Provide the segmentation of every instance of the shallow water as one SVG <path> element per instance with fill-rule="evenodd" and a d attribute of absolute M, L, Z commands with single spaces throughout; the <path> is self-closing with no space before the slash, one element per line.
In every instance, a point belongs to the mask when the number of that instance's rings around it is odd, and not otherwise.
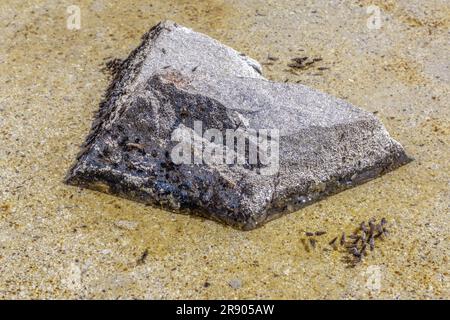
<path fill-rule="evenodd" d="M 448 34 L 450 9 L 446 1 L 380 1 L 358 1 L 335 4 L 329 1 L 306 1 L 300 6 L 297 1 L 134 1 L 130 4 L 118 1 L 80 1 L 81 30 L 67 30 L 66 25 L 68 1 L 18 1 L 4 0 L 0 7 L 0 132 L 0 297 L 47 298 L 313 298 L 449 298 L 449 146 L 449 51 Z M 280 59 L 264 67 L 265 77 L 278 81 L 300 82 L 342 98 L 377 114 L 391 133 L 416 160 L 412 163 L 371 182 L 339 194 L 249 232 L 242 232 L 202 219 L 174 214 L 103 194 L 64 185 L 62 181 L 90 127 L 92 117 L 110 79 L 102 70 L 104 58 L 125 57 L 139 42 L 140 36 L 158 21 L 167 18 L 208 34 L 264 63 L 269 54 Z M 328 241 L 342 232 L 350 233 L 362 221 L 372 217 L 389 219 L 391 235 L 355 268 L 348 268 L 340 251 L 329 250 Z M 321 57 L 322 61 L 296 74 L 286 71 L 291 58 L 300 56 Z M 367 29 L 368 4 L 378 4 L 382 15 L 381 29 Z M 314 249 L 305 245 L 304 231 L 326 230 Z M 236 290 L 228 284 L 235 279 L 241 280 L 242 286 Z"/>

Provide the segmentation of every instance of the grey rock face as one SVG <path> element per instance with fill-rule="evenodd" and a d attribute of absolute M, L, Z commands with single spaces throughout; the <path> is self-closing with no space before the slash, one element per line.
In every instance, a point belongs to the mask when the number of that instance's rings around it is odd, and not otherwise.
<path fill-rule="evenodd" d="M 304 86 L 270 82 L 262 77 L 260 64 L 208 37 L 171 22 L 163 22 L 151 29 L 143 38 L 142 44 L 122 63 L 101 105 L 90 133 L 74 165 L 68 174 L 66 181 L 71 184 L 105 192 L 148 204 L 163 205 L 168 209 L 200 215 L 243 229 L 252 229 L 287 212 L 294 211 L 324 197 L 362 183 L 411 161 L 400 144 L 391 138 L 381 123 L 371 114 L 333 97 Z M 216 129 L 214 139 L 207 135 L 206 129 Z M 245 136 L 243 148 L 239 149 L 239 140 Z M 218 161 L 230 155 L 232 162 Z M 212 160 L 208 155 L 222 155 Z"/>

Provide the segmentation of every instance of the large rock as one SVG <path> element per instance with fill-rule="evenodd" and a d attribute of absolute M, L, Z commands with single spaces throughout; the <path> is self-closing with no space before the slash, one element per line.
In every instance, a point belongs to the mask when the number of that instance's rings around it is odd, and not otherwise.
<path fill-rule="evenodd" d="M 326 196 L 367 181 L 411 161 L 400 144 L 391 138 L 381 123 L 371 114 L 355 107 L 346 102 L 304 86 L 271 82 L 261 77 L 261 68 L 257 62 L 210 38 L 171 22 L 164 22 L 151 29 L 143 38 L 143 42 L 121 65 L 94 122 L 93 127 L 75 164 L 67 176 L 68 183 L 117 195 L 137 201 L 204 216 L 244 229 L 252 229 L 284 213 L 296 210 Z"/>

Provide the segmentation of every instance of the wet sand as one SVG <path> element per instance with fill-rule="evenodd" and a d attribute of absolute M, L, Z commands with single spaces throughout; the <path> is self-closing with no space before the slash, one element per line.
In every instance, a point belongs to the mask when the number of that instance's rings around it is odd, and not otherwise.
<path fill-rule="evenodd" d="M 68 30 L 66 26 L 68 1 L 4 1 L 0 4 L 0 205 L 0 298 L 284 298 L 288 299 L 373 298 L 383 299 L 450 298 L 449 271 L 450 200 L 449 183 L 450 47 L 449 43 L 450 7 L 447 1 L 305 1 L 299 6 L 297 1 L 133 1 L 131 5 L 121 1 L 77 1 L 81 9 L 81 30 Z M 162 19 L 170 19 L 211 36 L 263 63 L 265 76 L 272 80 L 302 83 L 334 95 L 377 114 L 395 139 L 400 141 L 415 161 L 378 179 L 344 192 L 274 221 L 254 231 L 242 232 L 204 219 L 175 214 L 104 194 L 65 185 L 62 181 L 91 125 L 91 119 L 111 78 L 102 69 L 107 58 L 124 58 L 139 43 L 140 35 Z M 375 250 L 353 269 L 343 263 L 344 252 L 331 250 L 328 241 L 342 232 L 351 233 L 363 219 L 387 217 L 391 234 L 385 241 L 378 241 Z M 292 58 L 304 56 L 323 58 L 309 68 L 292 73 L 287 66 Z M 381 29 L 368 29 L 366 8 L 373 3 L 381 9 Z M 318 237 L 316 249 L 305 245 L 305 231 L 325 230 L 328 234 Z M 278 57 L 276 61 L 268 60 L 268 55 Z"/>

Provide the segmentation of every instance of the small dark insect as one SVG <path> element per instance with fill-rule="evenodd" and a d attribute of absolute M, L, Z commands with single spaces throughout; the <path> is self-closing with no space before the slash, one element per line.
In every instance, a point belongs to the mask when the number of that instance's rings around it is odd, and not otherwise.
<path fill-rule="evenodd" d="M 316 60 L 312 59 L 311 59 L 308 57 L 297 57 L 299 58 L 294 58 L 290 60 L 294 62 L 287 65 L 291 68 L 300 69 L 305 69 L 311 66 Z"/>
<path fill-rule="evenodd" d="M 361 240 L 364 244 L 366 242 L 367 238 L 365 231 L 362 231 L 361 234 Z"/>
<path fill-rule="evenodd" d="M 357 263 L 361 262 L 364 256 L 368 256 L 368 250 L 373 251 L 375 248 L 375 239 L 380 238 L 384 241 L 384 236 L 387 236 L 388 231 L 385 227 L 387 224 L 387 220 L 383 217 L 378 224 L 373 217 L 367 222 L 361 222 L 358 230 L 348 236 L 352 241 L 346 242 L 345 238 L 345 234 L 343 232 L 341 239 L 341 243 L 346 249 L 349 255 L 346 256 L 344 261 L 348 262 L 350 267 L 355 267 Z M 333 239 L 330 243 L 332 246 L 337 239 Z"/>
<path fill-rule="evenodd" d="M 328 232 L 324 231 L 316 231 L 315 234 L 316 236 L 320 236 L 325 234 Z"/>
<path fill-rule="evenodd" d="M 382 223 L 376 225 L 376 231 L 379 233 L 383 233 L 383 228 L 381 224 Z"/>
<path fill-rule="evenodd" d="M 354 239 L 353 244 L 357 245 L 356 244 L 362 239 L 360 238 L 362 237 L 358 236 Z"/>
<path fill-rule="evenodd" d="M 198 66 L 197 66 L 191 69 L 193 70 L 190 71 L 195 72 L 197 70 Z"/>
<path fill-rule="evenodd" d="M 210 285 L 210 283 L 208 282 L 206 282 L 203 284 L 204 288 L 208 288 Z"/>
<path fill-rule="evenodd" d="M 147 259 L 148 253 L 148 249 L 145 249 L 140 258 L 138 259 L 137 264 L 137 265 L 141 265 L 144 264 L 146 259 Z"/>
<path fill-rule="evenodd" d="M 336 237 L 332 239 L 329 243 L 329 245 L 334 246 L 334 244 L 335 244 L 338 237 Z"/>
<path fill-rule="evenodd" d="M 312 248 L 316 248 L 316 245 L 317 241 L 315 239 L 311 238 L 309 240 L 310 245 L 311 243 Z"/>
<path fill-rule="evenodd" d="M 346 238 L 345 233 L 342 233 L 342 235 L 340 239 L 340 245 L 343 246 L 345 244 L 346 240 Z"/>
<path fill-rule="evenodd" d="M 366 255 L 366 243 L 363 243 L 362 248 L 361 246 L 360 252 L 361 256 Z"/>
<path fill-rule="evenodd" d="M 361 230 L 366 233 L 367 233 L 368 230 L 366 225 L 364 221 L 362 222 L 361 222 L 360 226 L 360 230 Z"/>
<path fill-rule="evenodd" d="M 352 249 L 351 247 L 349 251 L 353 256 L 357 257 L 361 257 L 361 253 L 360 252 L 356 247 L 352 247 Z"/>
<path fill-rule="evenodd" d="M 310 65 L 312 64 L 310 63 L 304 62 L 306 63 L 299 64 L 301 63 L 292 63 L 288 64 L 288 67 L 297 69 L 301 69 L 305 68 Z"/>
<path fill-rule="evenodd" d="M 294 58 L 290 60 L 292 61 L 300 64 L 302 63 L 308 59 L 308 57 L 297 57 L 299 58 Z"/>
<path fill-rule="evenodd" d="M 368 223 L 369 225 L 369 234 L 372 235 L 374 233 L 375 229 L 374 219 L 372 217 L 371 221 L 370 219 Z"/>
<path fill-rule="evenodd" d="M 379 238 L 383 236 L 383 233 L 382 232 L 378 232 L 378 233 L 374 235 L 375 240 L 376 239 Z"/>
<path fill-rule="evenodd" d="M 306 236 L 310 237 L 315 235 L 314 234 L 313 232 L 312 232 L 305 232 Z"/>
<path fill-rule="evenodd" d="M 373 251 L 375 246 L 374 236 L 373 235 L 369 238 L 369 242 L 370 250 Z"/>

